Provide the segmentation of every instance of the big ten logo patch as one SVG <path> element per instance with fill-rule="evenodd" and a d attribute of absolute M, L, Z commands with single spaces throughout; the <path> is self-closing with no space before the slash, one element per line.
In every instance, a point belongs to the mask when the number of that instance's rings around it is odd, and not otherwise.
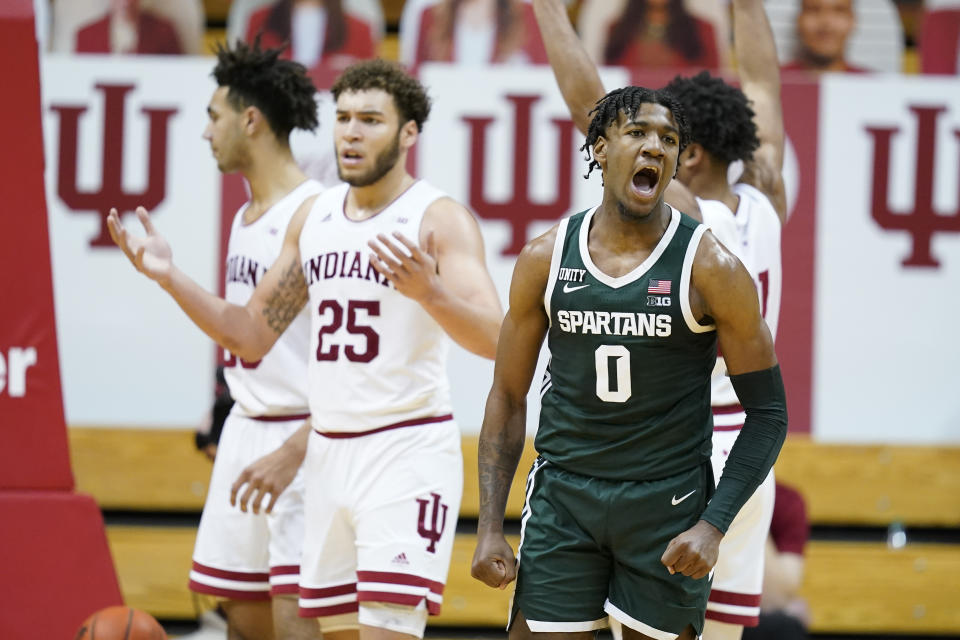
<path fill-rule="evenodd" d="M 931 250 L 931 241 L 936 233 L 960 232 L 960 202 L 954 212 L 936 211 L 934 207 L 934 181 L 938 139 L 937 130 L 938 120 L 948 109 L 944 106 L 911 105 L 909 109 L 917 123 L 916 152 L 916 165 L 914 179 L 914 201 L 911 211 L 895 211 L 889 203 L 890 166 L 891 162 L 891 139 L 900 132 L 900 127 L 865 126 L 874 144 L 870 211 L 872 217 L 881 228 L 890 231 L 905 231 L 911 235 L 912 247 L 910 254 L 901 262 L 904 267 L 940 267 L 940 262 Z M 960 128 L 954 128 L 951 132 L 955 143 L 960 144 Z"/>
<path fill-rule="evenodd" d="M 435 553 L 437 544 L 441 538 L 447 522 L 448 505 L 442 503 L 440 494 L 430 492 L 430 498 L 418 498 L 417 502 L 419 506 L 418 521 L 418 534 L 429 542 L 425 550 L 430 553 Z"/>
<path fill-rule="evenodd" d="M 169 120 L 179 109 L 173 108 L 142 107 L 141 112 L 148 118 L 148 182 L 143 191 L 126 192 L 123 186 L 125 121 L 127 96 L 136 87 L 131 84 L 116 84 L 98 83 L 94 87 L 103 93 L 104 101 L 101 182 L 99 190 L 82 191 L 77 184 L 79 127 L 81 117 L 88 109 L 87 105 L 51 105 L 51 110 L 58 114 L 60 123 L 57 194 L 73 211 L 96 211 L 101 219 L 98 235 L 90 240 L 90 247 L 114 247 L 105 224 L 110 208 L 115 206 L 120 212 L 133 211 L 138 205 L 151 209 L 163 202 L 166 192 L 168 133 Z"/>
<path fill-rule="evenodd" d="M 512 104 L 514 116 L 512 195 L 507 201 L 497 202 L 489 200 L 484 193 L 485 168 L 489 167 L 486 137 L 488 127 L 495 121 L 493 117 L 464 116 L 462 119 L 470 129 L 469 174 L 469 204 L 482 218 L 507 221 L 511 227 L 511 239 L 502 252 L 505 257 L 518 255 L 526 242 L 528 226 L 538 220 L 553 221 L 569 210 L 572 198 L 572 171 L 574 159 L 568 152 L 573 142 L 573 123 L 570 119 L 555 118 L 550 120 L 558 137 L 557 146 L 532 157 L 532 112 L 534 104 L 541 99 L 540 95 L 508 95 L 504 97 Z M 535 202 L 529 193 L 533 161 L 556 162 L 556 195 L 552 202 Z"/>

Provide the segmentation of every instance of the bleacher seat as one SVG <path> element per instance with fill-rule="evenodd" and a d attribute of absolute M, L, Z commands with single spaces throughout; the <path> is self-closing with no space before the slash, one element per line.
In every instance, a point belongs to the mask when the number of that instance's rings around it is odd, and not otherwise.
<path fill-rule="evenodd" d="M 811 524 L 824 526 L 884 527 L 893 522 L 904 523 L 909 535 L 904 548 L 891 548 L 882 542 L 813 539 L 807 549 L 807 567 L 803 593 L 813 613 L 811 630 L 818 633 L 878 633 L 960 634 L 960 609 L 954 603 L 960 588 L 960 544 L 914 544 L 909 532 L 915 527 L 959 528 L 960 520 L 960 447 L 819 444 L 804 436 L 791 435 L 776 465 L 777 478 L 803 491 Z M 69 429 L 71 458 L 79 490 L 92 493 L 103 508 L 142 512 L 147 523 L 150 511 L 200 511 L 209 476 L 210 463 L 192 448 L 192 434 L 185 430 Z M 168 526 L 162 518 L 157 525 L 108 525 L 108 538 L 126 603 L 165 618 L 193 619 L 198 612 L 185 584 L 195 535 L 194 527 Z M 504 623 L 510 592 L 486 588 L 468 575 L 475 542 L 470 523 L 457 535 L 442 615 L 431 624 L 496 628 Z M 467 523 L 478 514 L 477 435 L 463 436 L 464 458 L 464 493 L 460 518 Z M 536 455 L 529 437 L 508 500 L 506 517 L 515 523 L 522 509 L 525 474 Z"/>

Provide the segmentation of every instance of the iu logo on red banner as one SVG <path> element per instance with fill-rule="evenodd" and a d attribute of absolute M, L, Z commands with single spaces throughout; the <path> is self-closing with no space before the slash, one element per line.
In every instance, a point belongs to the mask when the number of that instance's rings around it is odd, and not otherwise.
<path fill-rule="evenodd" d="M 874 140 L 874 157 L 871 208 L 872 217 L 882 229 L 897 231 L 907 231 L 912 237 L 912 252 L 901 264 L 907 267 L 939 267 L 940 263 L 931 251 L 931 239 L 936 232 L 960 232 L 960 211 L 936 213 L 933 206 L 934 190 L 934 175 L 937 140 L 937 120 L 946 107 L 942 106 L 909 106 L 917 120 L 915 191 L 913 210 L 908 212 L 897 212 L 892 210 L 888 202 L 889 171 L 891 139 L 893 135 L 899 132 L 899 128 L 865 127 Z M 960 128 L 953 131 L 954 138 L 960 139 Z"/>
<path fill-rule="evenodd" d="M 432 553 L 436 553 L 436 545 L 445 529 L 448 505 L 441 503 L 441 496 L 436 493 L 430 493 L 431 499 L 416 499 L 419 505 L 418 534 L 429 541 L 426 551 Z M 428 508 L 431 513 L 428 519 Z"/>
<path fill-rule="evenodd" d="M 102 179 L 99 191 L 81 191 L 77 185 L 78 149 L 78 132 L 80 116 L 87 110 L 87 106 L 52 105 L 51 110 L 59 114 L 60 127 L 57 193 L 66 205 L 75 211 L 96 211 L 101 217 L 99 232 L 90 242 L 90 247 L 113 247 L 105 222 L 111 206 L 122 212 L 132 211 L 139 205 L 152 209 L 164 201 L 166 188 L 168 120 L 179 110 L 175 108 L 142 108 L 142 112 L 149 117 L 149 147 L 148 184 L 143 192 L 125 192 L 123 188 L 125 107 L 127 94 L 135 88 L 133 84 L 95 84 L 96 88 L 104 93 L 105 100 L 103 130 Z"/>
<path fill-rule="evenodd" d="M 512 232 L 511 242 L 501 251 L 504 256 L 518 255 L 526 242 L 528 225 L 537 220 L 554 221 L 569 210 L 572 194 L 572 164 L 574 159 L 569 152 L 572 144 L 573 124 L 571 120 L 556 118 L 551 120 L 559 135 L 558 146 L 539 156 L 545 160 L 554 159 L 557 164 L 556 196 L 553 202 L 533 202 L 529 195 L 531 171 L 531 114 L 533 104 L 541 99 L 542 95 L 507 95 L 506 99 L 513 104 L 515 115 L 513 167 L 513 197 L 505 202 L 490 202 L 484 194 L 485 169 L 488 165 L 486 147 L 486 130 L 495 119 L 491 117 L 462 117 L 471 130 L 470 159 L 469 205 L 483 218 L 508 221 Z"/>

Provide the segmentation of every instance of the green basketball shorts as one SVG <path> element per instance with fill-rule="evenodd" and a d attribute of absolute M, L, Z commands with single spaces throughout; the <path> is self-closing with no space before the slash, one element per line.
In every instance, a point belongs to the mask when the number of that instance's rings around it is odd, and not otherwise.
<path fill-rule="evenodd" d="M 660 560 L 670 540 L 696 523 L 713 493 L 714 483 L 709 461 L 698 467 L 667 478 L 648 481 L 612 481 L 580 475 L 561 469 L 541 457 L 536 460 L 528 477 L 518 557 L 518 574 L 511 614 L 522 612 L 532 632 L 579 632 L 607 627 L 609 615 L 624 625 L 656 639 L 672 640 L 690 625 L 701 635 L 711 578 L 695 580 L 680 574 L 671 575 Z"/>

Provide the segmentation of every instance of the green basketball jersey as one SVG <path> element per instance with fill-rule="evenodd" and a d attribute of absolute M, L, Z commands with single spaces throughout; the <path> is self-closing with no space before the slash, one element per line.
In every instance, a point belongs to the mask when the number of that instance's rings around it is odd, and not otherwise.
<path fill-rule="evenodd" d="M 539 453 L 553 463 L 574 473 L 615 480 L 650 480 L 679 473 L 711 460 L 712 419 L 710 405 L 710 380 L 717 354 L 715 326 L 698 324 L 688 304 L 692 262 L 705 227 L 674 208 L 667 230 L 649 257 L 630 273 L 614 279 L 595 267 L 587 248 L 587 236 L 595 209 L 576 214 L 560 222 L 544 302 L 549 321 L 548 342 L 551 358 L 543 383 L 540 419 L 535 445 Z"/>

